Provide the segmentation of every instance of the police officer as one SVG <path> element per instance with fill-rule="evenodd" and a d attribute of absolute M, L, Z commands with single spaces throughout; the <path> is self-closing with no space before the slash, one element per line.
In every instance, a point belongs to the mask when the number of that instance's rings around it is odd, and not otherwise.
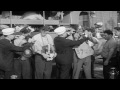
<path fill-rule="evenodd" d="M 5 79 L 10 79 L 11 74 L 12 76 L 13 71 L 14 57 L 14 52 L 19 51 L 23 52 L 21 51 L 23 51 L 31 45 L 27 45 L 24 47 L 18 47 L 13 44 L 12 44 L 11 40 L 15 39 L 14 38 L 14 34 L 13 36 L 14 32 L 14 28 L 6 28 L 8 29 L 3 29 L 2 32 L 4 36 L 4 39 L 1 39 L 0 42 L 0 69 L 4 70 L 5 72 Z"/>
<path fill-rule="evenodd" d="M 60 79 L 70 79 L 70 75 L 71 77 L 70 72 L 72 67 L 73 59 L 73 49 L 71 49 L 75 46 L 78 46 L 84 42 L 85 41 L 89 39 L 84 37 L 83 39 L 76 41 L 71 40 L 67 39 L 65 38 L 67 38 L 67 34 L 66 29 L 64 26 L 62 26 L 57 28 L 53 31 L 59 36 L 55 37 L 54 41 L 55 47 L 57 54 L 57 56 L 55 60 L 56 61 L 57 71 L 57 78 Z"/>

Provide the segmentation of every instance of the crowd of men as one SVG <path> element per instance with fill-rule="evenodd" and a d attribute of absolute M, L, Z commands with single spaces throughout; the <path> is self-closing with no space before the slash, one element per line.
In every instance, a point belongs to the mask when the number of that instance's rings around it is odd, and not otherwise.
<path fill-rule="evenodd" d="M 54 29 L 54 31 L 57 35 L 54 39 L 47 33 L 51 30 L 49 26 L 44 26 L 40 29 L 38 33 L 34 32 L 34 29 L 29 26 L 22 25 L 14 28 L 6 28 L 1 30 L 2 34 L 0 38 L 0 73 L 1 79 L 51 79 L 51 75 L 53 70 L 53 63 L 56 63 L 56 79 L 80 79 L 81 71 L 82 70 L 84 70 L 86 79 L 91 79 L 95 78 L 94 75 L 94 65 L 95 57 L 99 55 L 101 55 L 103 60 L 103 73 L 104 79 L 110 79 L 110 71 L 112 67 L 115 67 L 118 71 L 120 70 L 119 51 L 120 42 L 119 41 L 120 34 L 118 29 L 115 34 L 112 30 L 102 30 L 101 28 L 103 24 L 104 23 L 98 22 L 100 23 L 96 23 L 94 28 L 88 28 L 84 29 L 80 26 L 75 27 L 77 28 L 62 26 L 60 26 Z M 114 36 L 118 36 L 117 38 Z"/>

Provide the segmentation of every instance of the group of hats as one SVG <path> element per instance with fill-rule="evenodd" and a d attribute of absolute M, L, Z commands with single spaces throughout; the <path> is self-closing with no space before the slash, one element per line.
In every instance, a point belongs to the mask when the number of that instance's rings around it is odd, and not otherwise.
<path fill-rule="evenodd" d="M 3 28 L 1 31 L 1 34 L 6 35 L 18 35 L 22 33 L 20 32 L 16 32 L 15 28 L 5 27 L 7 28 Z M 24 28 L 22 29 L 21 30 L 21 31 L 25 31 Z M 26 29 L 27 26 L 25 26 Z"/>

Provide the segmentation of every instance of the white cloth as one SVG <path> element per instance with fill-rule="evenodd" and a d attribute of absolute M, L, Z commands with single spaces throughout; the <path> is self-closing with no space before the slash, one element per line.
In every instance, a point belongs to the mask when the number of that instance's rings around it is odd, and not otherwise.
<path fill-rule="evenodd" d="M 91 47 L 95 45 L 94 43 L 88 40 L 88 45 Z M 99 43 L 99 41 L 96 37 L 92 37 L 92 38 L 95 42 Z"/>
<path fill-rule="evenodd" d="M 41 34 L 38 34 L 34 36 L 33 37 L 29 42 L 34 42 L 33 48 L 34 52 L 36 52 L 40 54 L 41 54 L 42 47 L 48 45 L 48 44 L 53 45 L 54 45 L 53 40 L 53 38 L 48 34 L 44 37 L 41 36 Z"/>
<path fill-rule="evenodd" d="M 67 29 L 64 27 L 62 26 L 57 28 L 53 31 L 57 34 L 60 35 L 65 33 Z"/>
<path fill-rule="evenodd" d="M 17 46 L 21 47 L 23 44 L 27 43 L 26 39 L 25 41 L 25 36 L 21 35 L 20 37 L 14 40 L 14 45 Z"/>
<path fill-rule="evenodd" d="M 98 38 L 102 38 L 100 34 L 101 33 L 96 33 L 96 37 Z"/>
<path fill-rule="evenodd" d="M 88 40 L 88 44 L 90 47 L 94 46 L 94 43 Z"/>
<path fill-rule="evenodd" d="M 10 35 L 14 33 L 15 29 L 13 28 L 7 28 L 2 30 L 3 35 Z"/>
<path fill-rule="evenodd" d="M 23 19 L 28 20 L 44 20 L 44 18 L 39 14 L 32 14 L 34 15 L 29 15 L 23 18 Z"/>
<path fill-rule="evenodd" d="M 78 57 L 78 58 L 82 59 L 86 57 L 94 54 L 94 50 L 85 42 L 82 44 L 77 48 L 75 48 L 76 53 Z"/>

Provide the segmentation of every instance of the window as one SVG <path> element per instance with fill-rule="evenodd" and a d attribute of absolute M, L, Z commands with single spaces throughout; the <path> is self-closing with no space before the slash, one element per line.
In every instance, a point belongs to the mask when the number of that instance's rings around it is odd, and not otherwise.
<path fill-rule="evenodd" d="M 82 15 L 83 21 L 83 27 L 85 28 L 90 27 L 89 17 L 89 13 L 84 11 L 83 10 L 80 14 L 81 17 Z"/>
<path fill-rule="evenodd" d="M 117 22 L 120 23 L 120 12 L 118 12 L 118 17 L 117 15 L 118 19 Z"/>
<path fill-rule="evenodd" d="M 86 28 L 90 26 L 89 21 L 89 15 L 83 15 L 83 26 Z"/>

